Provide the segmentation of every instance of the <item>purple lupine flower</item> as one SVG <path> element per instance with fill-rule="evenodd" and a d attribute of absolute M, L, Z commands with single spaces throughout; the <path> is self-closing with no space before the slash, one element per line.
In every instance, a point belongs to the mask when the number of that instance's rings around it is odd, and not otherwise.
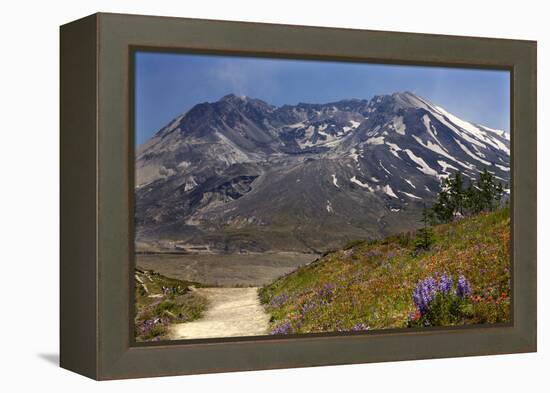
<path fill-rule="evenodd" d="M 287 294 L 286 293 L 283 293 L 272 299 L 271 303 L 270 301 L 270 306 L 276 308 L 282 307 L 288 300 L 289 298 Z"/>
<path fill-rule="evenodd" d="M 316 295 L 320 298 L 319 303 L 324 306 L 332 302 L 334 296 L 335 288 L 336 288 L 334 284 L 330 283 L 325 283 L 321 288 L 316 291 Z"/>
<path fill-rule="evenodd" d="M 317 292 L 318 296 L 323 297 L 331 297 L 335 289 L 335 285 L 331 283 L 326 283 Z"/>
<path fill-rule="evenodd" d="M 416 287 L 413 293 L 413 300 L 418 310 L 424 315 L 429 309 L 430 304 L 434 298 L 437 290 L 436 286 L 436 282 L 433 277 L 429 277 L 425 279 L 418 282 Z"/>
<path fill-rule="evenodd" d="M 292 327 L 290 321 L 284 321 L 284 322 L 276 326 L 270 333 L 272 335 L 284 335 L 288 334 L 292 332 Z"/>
<path fill-rule="evenodd" d="M 304 315 L 306 314 L 314 308 L 315 308 L 317 304 L 313 301 L 312 301 L 305 303 L 301 308 L 301 314 Z"/>
<path fill-rule="evenodd" d="M 143 322 L 140 327 L 141 332 L 145 334 L 146 333 L 147 333 L 153 328 L 155 324 L 155 320 L 153 319 L 148 319 Z"/>
<path fill-rule="evenodd" d="M 356 332 L 361 331 L 366 331 L 370 329 L 370 327 L 363 323 L 358 323 L 352 327 L 351 330 L 352 331 Z"/>
<path fill-rule="evenodd" d="M 460 275 L 458 279 L 458 282 L 456 291 L 456 295 L 461 298 L 465 298 L 471 294 L 471 288 L 470 284 L 464 276 L 465 275 Z"/>
<path fill-rule="evenodd" d="M 439 290 L 442 294 L 447 295 L 451 290 L 453 285 L 453 281 L 452 278 L 445 273 L 443 273 L 440 278 L 439 285 Z"/>

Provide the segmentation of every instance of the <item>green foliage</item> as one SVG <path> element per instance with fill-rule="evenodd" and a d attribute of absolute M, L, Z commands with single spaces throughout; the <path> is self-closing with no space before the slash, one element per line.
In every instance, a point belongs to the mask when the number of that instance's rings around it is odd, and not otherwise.
<path fill-rule="evenodd" d="M 470 302 L 468 298 L 462 299 L 451 292 L 447 294 L 437 293 L 430 305 L 430 309 L 423 315 L 416 314 L 417 318 L 410 319 L 408 322 L 408 327 L 441 326 L 445 326 L 463 324 L 466 319 L 471 312 L 469 312 L 470 306 Z"/>
<path fill-rule="evenodd" d="M 502 184 L 499 182 L 497 183 L 494 176 L 487 171 L 485 168 L 481 174 L 476 187 L 479 191 L 479 198 L 480 204 L 479 208 L 483 211 L 483 210 L 492 211 L 499 206 L 501 200 L 504 192 Z"/>

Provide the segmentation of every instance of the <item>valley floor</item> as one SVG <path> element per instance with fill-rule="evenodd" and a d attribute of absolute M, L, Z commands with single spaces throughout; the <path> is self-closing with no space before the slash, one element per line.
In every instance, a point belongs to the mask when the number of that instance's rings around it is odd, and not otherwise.
<path fill-rule="evenodd" d="M 136 265 L 141 268 L 154 271 L 166 276 L 181 280 L 198 282 L 210 286 L 225 286 L 229 287 L 242 286 L 260 286 L 268 284 L 280 277 L 316 259 L 319 255 L 290 252 L 274 252 L 259 254 L 230 254 L 226 255 L 218 254 L 136 254 Z"/>

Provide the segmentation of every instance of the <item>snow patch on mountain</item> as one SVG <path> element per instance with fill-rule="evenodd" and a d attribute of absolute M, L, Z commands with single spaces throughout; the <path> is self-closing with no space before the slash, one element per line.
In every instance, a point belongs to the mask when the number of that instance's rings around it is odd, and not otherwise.
<path fill-rule="evenodd" d="M 361 181 L 356 178 L 356 176 L 354 176 L 349 180 L 353 183 L 356 184 L 361 187 L 364 188 L 368 189 L 369 191 L 373 192 L 374 190 L 369 184 L 361 182 Z"/>
<path fill-rule="evenodd" d="M 440 160 L 437 161 L 437 162 L 441 167 L 444 172 L 447 172 L 447 168 L 448 170 L 450 168 L 456 170 L 454 171 L 459 171 L 457 170 L 459 169 L 450 164 L 444 161 Z"/>
<path fill-rule="evenodd" d="M 368 144 L 375 145 L 379 145 L 384 144 L 384 137 L 382 136 L 380 137 L 372 137 L 366 140 L 367 145 Z"/>
<path fill-rule="evenodd" d="M 492 164 L 491 163 L 479 157 L 469 150 L 465 145 L 461 143 L 458 139 L 454 138 L 455 141 L 460 147 L 464 152 L 474 159 L 484 164 L 485 165 L 489 166 Z"/>
<path fill-rule="evenodd" d="M 418 136 L 414 135 L 413 134 L 413 139 L 419 144 L 423 147 L 428 149 L 436 153 L 446 157 L 452 160 L 456 160 L 445 150 L 443 149 L 441 145 L 437 145 L 432 142 L 428 140 L 424 143 Z"/>
<path fill-rule="evenodd" d="M 389 142 L 385 142 L 385 143 L 389 148 L 391 154 L 400 159 L 402 159 L 401 158 L 397 152 L 403 150 L 396 144 Z"/>
<path fill-rule="evenodd" d="M 495 166 L 504 171 L 510 171 L 510 168 L 508 167 L 503 166 L 499 164 L 495 164 Z"/>
<path fill-rule="evenodd" d="M 394 192 L 390 185 L 385 185 L 382 189 L 387 195 L 394 198 L 398 198 L 396 194 Z"/>
<path fill-rule="evenodd" d="M 334 174 L 331 175 L 333 185 L 338 188 L 340 188 L 338 184 L 338 180 L 336 175 Z"/>
<path fill-rule="evenodd" d="M 379 164 L 382 169 L 391 176 L 392 174 L 382 163 L 379 159 Z"/>
<path fill-rule="evenodd" d="M 473 149 L 475 150 L 475 154 L 479 157 L 484 158 L 486 158 L 486 155 L 478 149 L 476 145 L 472 145 Z"/>
<path fill-rule="evenodd" d="M 437 176 L 438 172 L 433 169 L 421 158 L 417 156 L 410 150 L 405 148 L 405 152 L 409 157 L 412 161 L 418 165 L 417 169 L 426 174 L 432 176 Z"/>
<path fill-rule="evenodd" d="M 405 195 L 409 197 L 410 198 L 415 199 L 419 199 L 419 200 L 423 199 L 413 194 L 407 192 L 401 191 L 400 192 L 400 193 Z"/>

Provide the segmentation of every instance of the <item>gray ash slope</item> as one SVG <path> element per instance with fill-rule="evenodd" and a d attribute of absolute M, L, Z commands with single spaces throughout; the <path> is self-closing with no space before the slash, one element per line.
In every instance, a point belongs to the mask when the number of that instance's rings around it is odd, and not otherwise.
<path fill-rule="evenodd" d="M 304 104 L 276 107 L 257 99 L 229 95 L 214 103 L 201 103 L 172 121 L 138 149 L 136 161 L 136 238 L 144 244 L 156 244 L 205 247 L 220 252 L 265 251 L 321 251 L 340 246 L 351 239 L 377 237 L 417 227 L 421 203 L 432 201 L 439 190 L 441 179 L 458 170 L 467 177 L 476 178 L 478 172 L 486 168 L 505 183 L 509 182 L 509 138 L 504 132 L 465 121 L 418 96 L 406 92 L 374 97 L 370 100 L 351 99 L 327 104 Z"/>

